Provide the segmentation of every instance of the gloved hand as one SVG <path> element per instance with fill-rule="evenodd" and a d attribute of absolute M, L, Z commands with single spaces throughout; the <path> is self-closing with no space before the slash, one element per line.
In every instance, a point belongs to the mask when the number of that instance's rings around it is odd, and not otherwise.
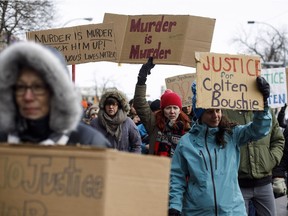
<path fill-rule="evenodd" d="M 139 72 L 138 76 L 138 80 L 137 84 L 140 85 L 145 85 L 146 79 L 147 79 L 147 75 L 149 75 L 152 68 L 154 68 L 155 64 L 153 64 L 153 57 L 149 57 L 147 63 L 143 64 Z"/>
<path fill-rule="evenodd" d="M 267 100 L 270 96 L 270 86 L 268 82 L 266 81 L 264 77 L 259 76 L 259 77 L 256 78 L 257 85 L 260 92 L 262 93 L 264 102 L 264 107 L 268 107 L 268 102 Z"/>
<path fill-rule="evenodd" d="M 277 119 L 278 122 L 280 127 L 285 129 L 287 126 L 285 118 L 285 116 L 287 104 L 285 103 L 283 107 L 282 106 L 278 114 Z"/>
<path fill-rule="evenodd" d="M 273 190 L 275 198 L 277 198 L 283 196 L 287 194 L 287 187 L 285 181 L 285 179 L 284 178 L 280 178 L 276 177 L 277 178 L 273 178 L 272 187 L 273 185 Z"/>
<path fill-rule="evenodd" d="M 169 211 L 168 216 L 181 216 L 181 212 L 177 211 L 179 210 L 173 209 L 169 209 Z"/>
<path fill-rule="evenodd" d="M 287 106 L 286 102 L 283 107 L 282 106 L 280 111 L 281 112 L 285 113 Z"/>

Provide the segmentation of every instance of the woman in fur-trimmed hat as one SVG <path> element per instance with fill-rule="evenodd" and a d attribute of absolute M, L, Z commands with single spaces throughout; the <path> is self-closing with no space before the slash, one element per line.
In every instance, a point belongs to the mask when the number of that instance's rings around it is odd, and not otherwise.
<path fill-rule="evenodd" d="M 98 130 L 109 140 L 112 147 L 120 151 L 132 152 L 137 153 L 141 153 L 141 138 L 138 130 L 136 125 L 131 118 L 127 116 L 130 109 L 128 101 L 124 93 L 116 89 L 105 91 L 105 93 L 102 96 L 99 103 L 99 108 L 98 117 L 94 119 L 90 122 L 90 125 Z"/>
<path fill-rule="evenodd" d="M 149 141 L 149 153 L 154 155 L 172 157 L 173 155 L 179 140 L 190 128 L 190 120 L 186 114 L 182 110 L 182 101 L 180 96 L 176 93 L 169 89 L 164 92 L 160 99 L 160 110 L 153 113 L 150 106 L 146 99 L 146 84 L 145 84 L 147 75 L 150 74 L 150 70 L 154 67 L 153 58 L 149 58 L 147 63 L 142 65 L 138 75 L 138 79 L 135 90 L 134 97 L 134 106 L 136 111 L 145 127 L 146 128 L 150 138 Z"/>
<path fill-rule="evenodd" d="M 31 41 L 14 43 L 1 52 L 0 57 L 0 131 L 0 142 L 19 143 L 25 142 L 30 143 L 38 143 L 44 145 L 53 145 L 57 144 L 64 145 L 74 145 L 79 144 L 100 146 L 105 147 L 109 147 L 109 142 L 102 134 L 81 122 L 82 111 L 81 104 L 81 96 L 74 86 L 69 77 L 66 63 L 62 55 L 58 51 L 51 47 L 41 45 Z"/>

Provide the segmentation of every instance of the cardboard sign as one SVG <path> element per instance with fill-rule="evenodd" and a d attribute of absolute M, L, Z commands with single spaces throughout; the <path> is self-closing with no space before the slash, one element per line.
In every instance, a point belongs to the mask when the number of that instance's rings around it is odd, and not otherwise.
<path fill-rule="evenodd" d="M 262 69 L 261 75 L 269 82 L 270 86 L 270 96 L 268 100 L 268 103 L 271 108 L 276 108 L 284 106 L 285 103 L 287 103 L 287 92 L 286 75 L 286 71 L 284 67 L 282 68 L 276 68 Z"/>
<path fill-rule="evenodd" d="M 165 78 L 166 88 L 169 89 L 170 89 L 180 95 L 180 96 L 182 100 L 182 106 L 184 107 L 193 105 L 192 104 L 192 96 L 191 85 L 194 80 L 196 80 L 196 73 L 190 73 L 186 74 L 176 76 Z"/>
<path fill-rule="evenodd" d="M 264 110 L 263 97 L 258 89 L 256 81 L 257 76 L 261 75 L 261 65 L 259 56 L 235 55 L 208 53 L 196 53 L 197 67 L 196 66 L 197 82 L 197 98 L 196 107 L 207 108 L 218 108 L 244 110 Z"/>
<path fill-rule="evenodd" d="M 27 32 L 26 35 L 27 39 L 47 45 L 54 47 L 58 50 L 64 55 L 68 65 L 71 64 L 77 64 L 90 62 L 103 61 L 115 61 L 117 57 L 114 34 L 113 26 L 112 22 L 108 24 L 96 24 L 84 25 L 72 27 L 56 29 L 52 29 L 39 31 Z"/>
<path fill-rule="evenodd" d="M 194 56 L 196 51 L 201 52 L 208 52 L 210 51 L 215 22 L 215 19 L 186 15 L 137 15 L 133 16 L 105 13 L 103 23 L 114 23 L 116 41 L 117 53 L 120 53 L 117 57 L 117 62 L 124 63 L 146 63 L 148 57 L 153 56 L 155 64 L 172 64 L 196 67 Z"/>
<path fill-rule="evenodd" d="M 86 148 L 62 146 L 54 146 L 0 145 L 0 215 L 31 215 L 40 216 L 45 215 L 62 216 L 66 215 L 73 216 L 128 216 L 167 215 L 168 209 L 168 199 L 170 164 L 170 159 L 165 157 L 146 156 L 130 153 L 121 152 L 110 149 Z"/>

